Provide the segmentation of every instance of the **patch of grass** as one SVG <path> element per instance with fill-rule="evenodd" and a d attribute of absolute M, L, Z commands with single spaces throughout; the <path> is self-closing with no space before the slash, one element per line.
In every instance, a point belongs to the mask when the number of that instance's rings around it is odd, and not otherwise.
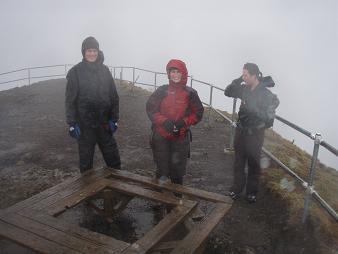
<path fill-rule="evenodd" d="M 301 226 L 301 220 L 304 209 L 305 190 L 298 182 L 294 191 L 289 192 L 281 187 L 280 182 L 284 177 L 291 181 L 297 181 L 290 176 L 281 169 L 276 167 L 268 169 L 264 178 L 264 184 L 275 196 L 281 200 L 286 201 L 289 218 L 288 224 L 291 226 Z M 311 162 L 311 155 L 310 155 L 289 141 L 284 139 L 279 135 L 268 129 L 266 136 L 266 142 L 265 147 L 269 150 L 286 165 L 290 168 L 306 181 L 308 181 L 309 170 Z M 315 190 L 337 211 L 338 205 L 338 172 L 331 168 L 326 166 L 318 161 L 316 169 L 316 173 L 314 183 Z M 325 235 L 326 239 L 338 239 L 338 231 L 337 222 L 312 198 L 308 219 L 314 226 L 314 230 L 319 234 Z"/>
<path fill-rule="evenodd" d="M 286 211 L 289 215 L 288 225 L 291 227 L 302 227 L 301 220 L 304 209 L 305 190 L 296 179 L 289 175 L 281 168 L 276 165 L 268 169 L 264 172 L 263 183 L 272 195 L 286 204 Z M 300 176 L 303 180 L 308 181 L 312 155 L 303 150 L 271 129 L 266 131 L 265 138 L 264 147 L 268 150 L 282 162 Z M 338 208 L 338 171 L 325 165 L 318 160 L 317 163 L 314 184 L 315 189 L 337 212 Z M 312 198 L 308 219 L 314 226 L 316 234 L 327 236 L 325 241 L 337 241 L 338 237 L 338 231 L 337 222 Z M 295 182 L 295 189 L 289 192 L 281 187 L 280 183 L 283 178 Z M 226 112 L 221 112 L 230 117 L 232 116 Z"/>

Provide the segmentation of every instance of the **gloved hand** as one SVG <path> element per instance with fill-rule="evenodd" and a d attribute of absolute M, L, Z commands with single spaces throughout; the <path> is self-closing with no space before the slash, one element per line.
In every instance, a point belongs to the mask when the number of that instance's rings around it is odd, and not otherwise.
<path fill-rule="evenodd" d="M 172 133 L 174 132 L 175 125 L 174 125 L 173 121 L 172 121 L 168 119 L 163 122 L 163 126 L 166 130 L 167 132 Z"/>
<path fill-rule="evenodd" d="M 108 121 L 109 127 L 110 129 L 112 134 L 115 133 L 118 128 L 118 125 L 116 121 L 110 120 Z"/>
<path fill-rule="evenodd" d="M 174 123 L 174 128 L 173 133 L 175 136 L 179 136 L 180 135 L 180 131 L 184 126 L 185 128 L 185 121 L 184 123 L 183 119 L 179 120 Z"/>
<path fill-rule="evenodd" d="M 239 78 L 233 80 L 231 84 L 238 85 L 240 85 L 243 81 L 243 79 L 241 75 Z"/>
<path fill-rule="evenodd" d="M 80 135 L 81 137 L 81 132 L 80 128 L 78 124 L 72 124 L 74 125 L 70 125 L 69 128 L 69 134 L 72 138 L 79 139 Z"/>
<path fill-rule="evenodd" d="M 181 119 L 177 121 L 174 123 L 174 128 L 173 132 L 175 135 L 179 135 L 180 130 L 186 126 L 186 124 L 183 119 Z"/>

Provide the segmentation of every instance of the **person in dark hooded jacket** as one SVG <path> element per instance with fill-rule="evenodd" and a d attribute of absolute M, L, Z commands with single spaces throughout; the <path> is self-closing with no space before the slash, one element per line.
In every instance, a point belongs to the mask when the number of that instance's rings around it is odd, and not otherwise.
<path fill-rule="evenodd" d="M 156 177 L 165 182 L 169 177 L 173 183 L 179 184 L 183 184 L 183 176 L 185 176 L 187 159 L 189 154 L 189 127 L 198 123 L 202 118 L 204 110 L 203 106 L 197 93 L 194 89 L 186 86 L 188 76 L 188 72 L 185 63 L 179 60 L 173 59 L 166 65 L 166 70 L 169 80 L 169 85 L 164 85 L 160 87 L 151 95 L 146 104 L 146 109 L 148 116 L 152 123 L 152 137 L 151 142 L 153 151 L 154 159 L 157 165 Z"/>
<path fill-rule="evenodd" d="M 256 202 L 256 196 L 258 192 L 259 177 L 261 172 L 260 163 L 260 158 L 264 137 L 264 133 L 265 129 L 271 127 L 273 123 L 275 115 L 275 111 L 279 104 L 278 97 L 267 88 L 276 85 L 270 76 L 263 77 L 257 65 L 253 63 L 246 63 L 243 68 L 243 75 L 239 78 L 234 80 L 231 84 L 226 87 L 224 94 L 227 96 L 241 99 L 241 105 L 238 114 L 237 125 L 234 142 L 235 155 L 234 168 L 234 183 L 230 190 L 229 195 L 235 200 L 243 190 L 246 184 L 246 194 L 247 200 L 251 203 Z M 248 162 L 248 170 L 247 181 L 245 174 L 245 166 Z"/>
<path fill-rule="evenodd" d="M 119 99 L 113 78 L 107 66 L 103 64 L 104 59 L 103 52 L 99 50 L 99 44 L 94 37 L 88 37 L 83 41 L 81 50 L 83 57 L 82 61 L 70 69 L 67 75 L 67 83 L 65 97 L 66 115 L 66 119 L 69 126 L 69 135 L 78 140 L 79 157 L 80 161 L 79 165 L 81 173 L 93 168 L 93 159 L 96 143 L 99 147 L 107 166 L 114 168 L 120 168 L 120 158 L 118 149 L 113 134 L 117 129 L 117 123 L 119 119 Z"/>

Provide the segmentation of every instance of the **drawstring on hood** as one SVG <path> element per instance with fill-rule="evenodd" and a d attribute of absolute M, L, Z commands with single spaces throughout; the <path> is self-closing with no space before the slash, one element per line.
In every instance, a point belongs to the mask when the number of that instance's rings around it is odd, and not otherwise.
<path fill-rule="evenodd" d="M 175 85 L 173 86 L 179 85 L 183 85 L 184 87 L 187 83 L 188 73 L 185 63 L 182 61 L 177 59 L 173 59 L 169 61 L 166 67 L 166 71 L 168 76 L 169 81 L 169 85 Z M 170 70 L 170 69 L 174 68 L 177 69 L 181 72 L 182 76 L 181 81 L 177 83 L 175 83 L 172 81 L 171 81 L 169 76 Z"/>

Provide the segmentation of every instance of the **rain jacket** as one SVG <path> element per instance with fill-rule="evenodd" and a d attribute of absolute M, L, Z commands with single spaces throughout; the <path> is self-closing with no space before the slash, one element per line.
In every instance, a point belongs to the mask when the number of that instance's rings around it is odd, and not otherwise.
<path fill-rule="evenodd" d="M 240 98 L 241 102 L 240 108 L 238 113 L 238 117 L 237 126 L 240 128 L 251 128 L 255 129 L 268 128 L 272 126 L 275 115 L 275 111 L 279 104 L 279 101 L 276 95 L 271 92 L 267 87 L 273 87 L 275 84 L 271 77 L 269 76 L 263 78 L 257 87 L 253 91 L 246 85 L 241 84 L 234 82 L 227 86 L 225 90 L 224 94 L 229 97 Z"/>
<path fill-rule="evenodd" d="M 96 128 L 103 124 L 105 124 L 110 120 L 117 122 L 119 118 L 119 99 L 113 78 L 107 66 L 102 63 L 104 59 L 101 50 L 97 60 L 95 63 L 90 63 L 84 60 L 70 69 L 67 75 L 66 98 L 65 102 L 66 108 L 66 115 L 67 123 L 70 125 L 77 123 L 85 127 Z"/>
<path fill-rule="evenodd" d="M 175 83 L 169 80 L 169 85 L 164 85 L 160 87 L 151 95 L 146 104 L 146 109 L 148 116 L 152 123 L 152 129 L 168 140 L 182 140 L 185 136 L 190 126 L 198 123 L 202 118 L 204 110 L 203 106 L 197 93 L 194 89 L 186 86 L 188 74 L 185 64 L 182 61 L 173 59 L 167 65 L 166 69 L 169 77 L 169 71 L 173 68 L 177 69 L 182 73 L 182 77 L 180 83 Z M 185 127 L 180 130 L 179 135 L 174 135 L 171 133 L 167 132 L 163 125 L 166 120 L 170 120 L 174 122 L 181 120 L 182 118 L 185 123 Z"/>

